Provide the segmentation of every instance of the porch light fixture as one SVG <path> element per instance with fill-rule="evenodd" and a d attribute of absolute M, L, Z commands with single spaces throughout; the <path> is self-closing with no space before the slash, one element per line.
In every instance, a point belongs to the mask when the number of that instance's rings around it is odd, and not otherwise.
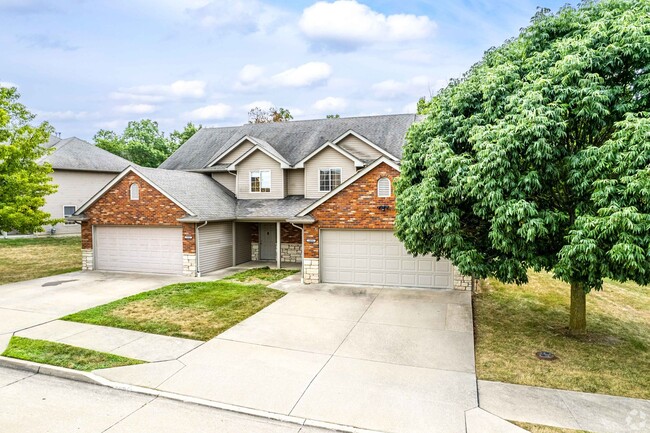
<path fill-rule="evenodd" d="M 386 211 L 390 209 L 390 206 L 386 205 L 381 205 L 376 207 L 378 208 L 378 209 L 382 211 Z"/>
<path fill-rule="evenodd" d="M 540 352 L 536 352 L 536 357 L 541 360 L 552 361 L 558 359 L 552 352 L 544 351 L 538 351 Z"/>

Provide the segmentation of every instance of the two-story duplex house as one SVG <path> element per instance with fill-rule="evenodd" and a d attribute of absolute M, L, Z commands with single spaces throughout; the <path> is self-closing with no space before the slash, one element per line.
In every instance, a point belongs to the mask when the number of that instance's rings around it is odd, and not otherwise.
<path fill-rule="evenodd" d="M 288 122 L 201 129 L 157 169 L 127 168 L 80 208 L 72 219 L 82 224 L 83 269 L 93 269 L 199 275 L 252 260 L 269 261 L 280 266 L 282 262 L 302 262 L 304 283 L 323 282 L 442 288 L 468 287 L 470 280 L 455 273 L 450 261 L 426 256 L 412 257 L 392 233 L 395 214 L 393 183 L 399 172 L 399 163 L 407 131 L 419 116 L 408 114 Z"/>

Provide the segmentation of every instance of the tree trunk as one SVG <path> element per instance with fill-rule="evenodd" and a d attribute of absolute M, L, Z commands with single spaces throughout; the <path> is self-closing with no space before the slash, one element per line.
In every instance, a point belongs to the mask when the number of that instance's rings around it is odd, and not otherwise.
<path fill-rule="evenodd" d="M 571 282 L 570 316 L 569 331 L 571 335 L 581 335 L 586 333 L 586 294 L 583 287 L 583 284 L 576 282 Z"/>

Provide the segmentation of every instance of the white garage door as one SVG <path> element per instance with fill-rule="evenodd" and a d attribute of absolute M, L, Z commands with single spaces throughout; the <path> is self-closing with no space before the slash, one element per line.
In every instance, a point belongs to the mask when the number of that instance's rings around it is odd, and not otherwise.
<path fill-rule="evenodd" d="M 94 246 L 96 265 L 96 269 L 103 270 L 171 274 L 182 274 L 182 228 L 176 227 L 99 226 L 95 226 L 94 239 Z"/>
<path fill-rule="evenodd" d="M 444 259 L 438 261 L 429 255 L 415 257 L 407 253 L 402 244 L 391 231 L 383 230 L 320 230 L 320 256 L 321 278 L 323 282 L 363 284 L 406 287 L 453 288 L 453 271 L 451 261 Z"/>

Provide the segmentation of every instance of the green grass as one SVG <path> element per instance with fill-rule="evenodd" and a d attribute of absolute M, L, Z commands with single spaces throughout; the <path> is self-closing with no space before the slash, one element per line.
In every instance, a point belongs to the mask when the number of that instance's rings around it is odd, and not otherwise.
<path fill-rule="evenodd" d="M 300 271 L 296 269 L 271 269 L 267 266 L 262 268 L 256 268 L 237 273 L 223 279 L 227 280 L 231 280 L 246 283 L 262 284 L 275 282 L 290 276 Z"/>
<path fill-rule="evenodd" d="M 40 238 L 0 239 L 0 284 L 22 281 L 81 270 L 81 244 L 80 237 L 44 237 Z"/>
<path fill-rule="evenodd" d="M 546 426 L 542 425 L 510 421 L 514 424 L 532 433 L 589 433 L 583 430 L 578 430 L 568 429 L 556 427 Z"/>
<path fill-rule="evenodd" d="M 59 343 L 25 338 L 13 336 L 11 339 L 7 348 L 2 354 L 2 356 L 79 370 L 88 371 L 99 369 L 139 364 L 144 363 L 144 361 L 133 359 L 111 354 L 77 347 Z"/>
<path fill-rule="evenodd" d="M 243 284 L 221 280 L 210 282 L 184 283 L 169 285 L 156 290 L 142 293 L 63 317 L 62 320 L 66 320 L 133 330 L 163 335 L 207 341 L 264 308 L 283 296 L 284 292 L 268 288 L 263 284 Z"/>
<path fill-rule="evenodd" d="M 530 272 L 528 284 L 521 286 L 503 284 L 490 279 L 486 288 L 474 296 L 474 307 L 477 375 L 480 379 L 648 399 L 650 394 L 650 288 L 628 283 L 605 282 L 604 291 L 587 294 L 587 336 L 576 338 L 568 335 L 569 285 L 552 278 L 551 274 Z M 538 360 L 534 354 L 541 350 L 552 351 L 559 359 L 551 362 Z"/>

